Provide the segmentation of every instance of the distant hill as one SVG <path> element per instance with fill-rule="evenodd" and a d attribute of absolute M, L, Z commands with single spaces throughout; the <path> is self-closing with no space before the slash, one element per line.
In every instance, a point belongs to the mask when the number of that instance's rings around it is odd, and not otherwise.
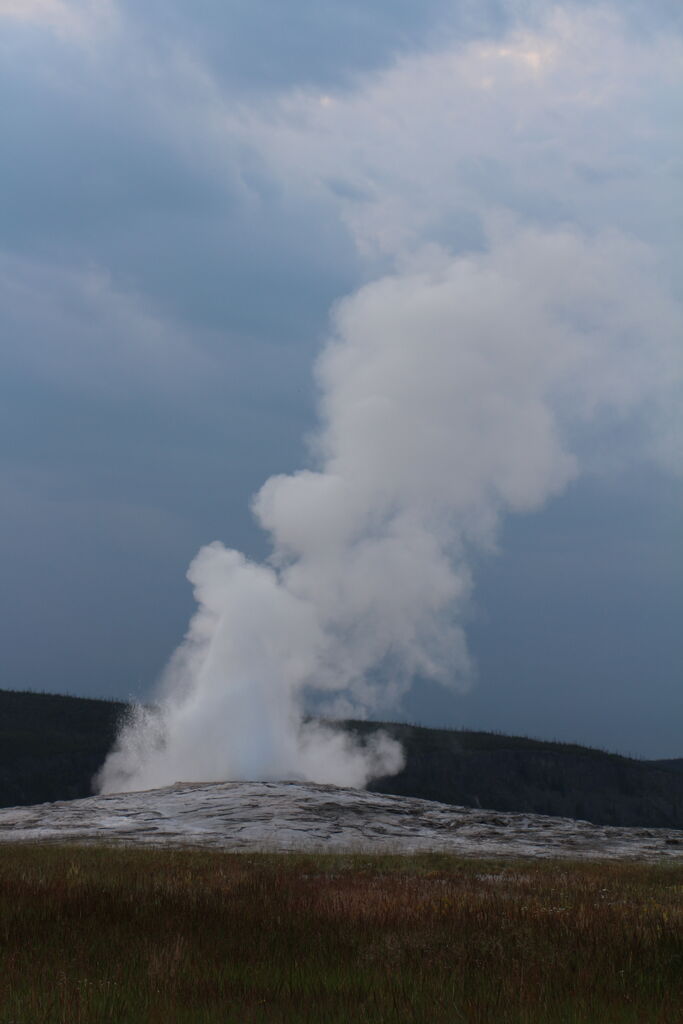
<path fill-rule="evenodd" d="M 401 724 L 385 724 L 384 729 L 401 742 L 406 753 L 406 767 L 398 775 L 377 780 L 370 786 L 371 790 L 498 810 L 537 813 L 584 819 L 597 824 L 632 826 L 683 828 L 683 760 L 644 761 L 581 746 L 491 733 L 432 729 Z M 376 727 L 375 723 L 349 722 L 346 726 L 361 736 Z"/>
<path fill-rule="evenodd" d="M 92 794 L 91 779 L 102 763 L 115 738 L 117 726 L 126 709 L 123 703 L 59 695 L 0 690 L 0 807 L 85 797 Z"/>
<path fill-rule="evenodd" d="M 404 745 L 407 766 L 398 775 L 377 780 L 368 788 L 373 791 L 418 797 L 466 806 L 583 818 L 596 824 L 683 828 L 683 759 L 643 761 L 580 746 L 481 732 L 431 729 L 403 724 L 350 721 L 343 725 L 360 738 L 381 726 Z M 111 746 L 126 707 L 125 703 L 66 696 L 0 690 L 0 807 L 85 797 L 91 794 L 91 781 Z"/>

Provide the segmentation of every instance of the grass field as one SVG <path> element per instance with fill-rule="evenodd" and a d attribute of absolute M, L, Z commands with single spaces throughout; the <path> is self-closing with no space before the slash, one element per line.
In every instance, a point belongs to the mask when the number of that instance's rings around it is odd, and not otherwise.
<path fill-rule="evenodd" d="M 131 1022 L 245 1024 L 252 1022 L 466 1024 L 680 1024 L 683 1019 L 683 867 L 603 863 L 476 861 L 441 855 L 400 856 L 235 854 L 141 849 L 18 845 L 0 847 L 0 1024 Z"/>

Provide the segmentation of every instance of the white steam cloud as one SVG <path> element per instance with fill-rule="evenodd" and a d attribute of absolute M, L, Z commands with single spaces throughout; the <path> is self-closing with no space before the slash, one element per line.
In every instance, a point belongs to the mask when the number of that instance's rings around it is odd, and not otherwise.
<path fill-rule="evenodd" d="M 136 710 L 100 773 L 101 790 L 143 789 L 183 780 L 297 778 L 355 786 L 401 767 L 401 749 L 381 733 L 363 748 L 332 727 L 313 723 L 303 716 L 308 692 L 326 693 L 331 712 L 361 715 L 395 704 L 415 677 L 427 677 L 453 687 L 466 687 L 471 669 L 461 620 L 471 592 L 471 560 L 475 551 L 493 547 L 500 515 L 537 508 L 577 477 L 587 436 L 618 419 L 638 417 L 640 443 L 657 456 L 676 449 L 655 425 L 670 422 L 683 373 L 679 348 L 683 319 L 649 248 L 612 232 L 589 237 L 568 229 L 544 231 L 505 225 L 492 229 L 486 251 L 455 257 L 438 248 L 427 248 L 397 273 L 365 286 L 335 307 L 332 336 L 317 364 L 321 426 L 313 449 L 317 469 L 269 479 L 254 500 L 254 514 L 273 539 L 269 564 L 257 564 L 216 542 L 201 550 L 189 569 L 199 608 L 163 682 L 157 711 Z"/>

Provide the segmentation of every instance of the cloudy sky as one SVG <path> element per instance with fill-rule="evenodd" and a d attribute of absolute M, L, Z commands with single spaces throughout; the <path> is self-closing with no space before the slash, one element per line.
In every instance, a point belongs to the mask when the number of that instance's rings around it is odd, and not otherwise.
<path fill-rule="evenodd" d="M 199 547 L 217 538 L 261 560 L 270 548 L 250 509 L 251 498 L 269 476 L 310 466 L 320 398 L 313 368 L 339 310 L 367 309 L 381 291 L 452 259 L 490 285 L 486 326 L 524 348 L 524 331 L 545 323 L 530 306 L 550 301 L 591 345 L 580 388 L 567 388 L 557 400 L 572 466 L 535 498 L 509 490 L 492 535 L 471 554 L 472 591 L 462 615 L 473 664 L 467 684 L 417 680 L 388 717 L 573 740 L 654 758 L 683 754 L 683 469 L 681 327 L 683 296 L 683 14 L 678 0 L 556 4 L 531 0 L 193 0 L 0 0 L 0 326 L 2 687 L 144 699 L 187 627 L 194 600 L 184 573 Z M 513 278 L 525 287 L 530 303 L 509 305 L 505 282 Z M 560 258 L 542 256 L 547 238 L 569 239 Z"/>

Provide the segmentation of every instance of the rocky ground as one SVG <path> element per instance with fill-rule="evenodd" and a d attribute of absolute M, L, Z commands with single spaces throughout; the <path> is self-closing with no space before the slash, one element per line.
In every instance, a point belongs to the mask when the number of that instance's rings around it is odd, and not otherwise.
<path fill-rule="evenodd" d="M 0 809 L 0 842 L 121 842 L 139 844 L 212 847 L 227 850 L 349 850 L 409 852 L 424 850 L 447 851 L 466 856 L 498 856 L 662 859 L 683 858 L 683 832 L 677 830 L 597 826 L 587 822 L 530 814 L 506 813 L 453 806 L 430 801 L 306 783 L 284 782 L 228 782 L 220 783 L 180 783 L 162 789 L 11 808 Z"/>

